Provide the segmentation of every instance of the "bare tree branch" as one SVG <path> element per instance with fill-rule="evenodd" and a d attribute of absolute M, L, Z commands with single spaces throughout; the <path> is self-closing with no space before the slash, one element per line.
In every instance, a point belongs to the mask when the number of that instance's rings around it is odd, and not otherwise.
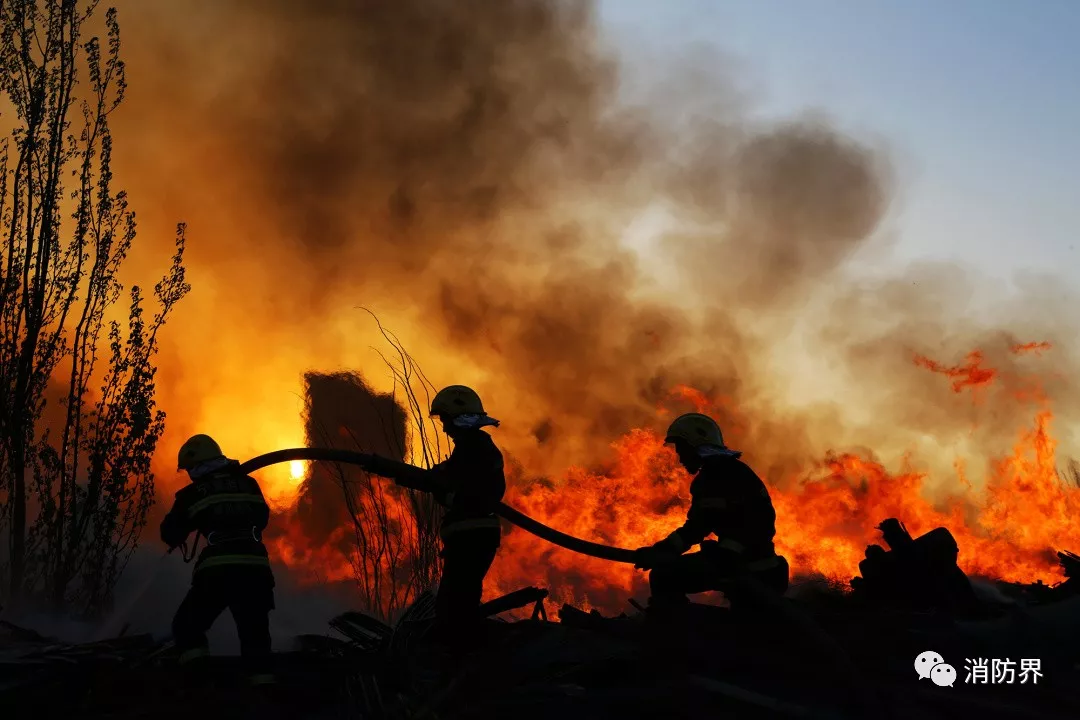
<path fill-rule="evenodd" d="M 82 29 L 98 2 L 0 0 L 0 88 L 19 119 L 14 133 L 0 145 L 0 230 L 8 243 L 0 262 L 0 526 L 4 531 L 6 558 L 0 565 L 0 596 L 43 597 L 55 606 L 73 604 L 89 613 L 105 609 L 116 581 L 136 544 L 154 495 L 150 460 L 164 427 L 164 414 L 155 408 L 155 359 L 159 329 L 189 289 L 183 273 L 184 227 L 178 226 L 172 268 L 153 289 L 159 311 L 146 319 L 141 288 L 131 287 L 126 328 L 108 318 L 124 290 L 117 277 L 137 232 L 125 191 L 113 191 L 111 165 L 113 141 L 108 118 L 123 102 L 126 86 L 116 11 L 105 12 L 105 45 L 96 36 L 82 41 Z M 102 365 L 98 352 L 103 328 L 108 336 L 109 354 Z M 73 189 L 64 189 L 65 174 L 76 178 Z M 45 414 L 49 398 L 62 411 Z M 77 135 L 71 126 L 81 120 Z"/>
<path fill-rule="evenodd" d="M 333 482 L 339 489 L 352 536 L 352 547 L 347 553 L 361 605 L 366 612 L 389 622 L 439 580 L 441 542 L 438 533 L 442 511 L 430 494 L 410 490 L 352 468 L 338 465 L 312 468 L 307 483 Z M 320 377 L 364 390 L 344 397 L 365 398 L 369 404 L 364 415 L 344 414 L 363 424 L 363 429 L 350 426 L 329 429 L 316 414 L 313 379 L 309 379 L 307 415 L 309 442 L 323 447 L 340 447 L 341 435 L 360 452 L 371 452 L 373 445 L 428 468 L 443 458 L 445 446 L 440 431 L 428 416 L 432 387 L 398 339 L 381 325 L 369 310 L 392 352 L 387 355 L 376 349 L 391 372 L 393 391 L 389 397 L 374 394 L 356 373 L 338 373 Z M 309 487 L 310 498 L 326 496 Z"/>

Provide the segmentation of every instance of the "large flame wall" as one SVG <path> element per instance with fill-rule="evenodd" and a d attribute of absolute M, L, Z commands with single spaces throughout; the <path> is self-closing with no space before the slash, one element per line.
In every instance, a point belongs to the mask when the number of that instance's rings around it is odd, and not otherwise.
<path fill-rule="evenodd" d="M 960 565 L 972 575 L 1023 582 L 1063 580 L 1054 550 L 1080 547 L 1080 532 L 1074 520 L 1080 510 L 1080 488 L 1059 475 L 1051 433 L 1052 413 L 1027 395 L 1016 399 L 1017 431 L 1015 446 L 989 463 L 990 475 L 975 491 L 958 458 L 949 491 L 932 503 L 925 488 L 926 472 L 913 469 L 914 457 L 896 472 L 857 452 L 832 454 L 793 475 L 767 479 L 777 513 L 777 548 L 790 562 L 794 576 L 821 575 L 844 583 L 856 574 L 866 546 L 880 539 L 875 525 L 889 516 L 901 519 L 915 536 L 945 525 L 960 543 Z M 570 468 L 553 481 L 531 481 L 511 462 L 511 488 L 506 500 L 528 515 L 575 536 L 619 547 L 634 548 L 655 542 L 682 523 L 689 504 L 688 477 L 656 430 L 635 428 L 612 445 L 610 460 L 593 469 Z M 549 588 L 555 601 L 619 611 L 630 596 L 646 594 L 644 575 L 627 566 L 577 555 L 549 544 L 517 528 L 508 533 L 486 587 L 489 597 L 532 584 Z M 350 523 L 342 522 L 328 538 L 313 539 L 290 514 L 281 516 L 287 531 L 276 536 L 271 547 L 278 558 L 313 582 L 355 580 L 355 567 L 348 562 L 351 534 Z M 963 366 L 948 367 L 918 355 L 914 362 L 950 378 L 956 393 L 988 387 L 999 373 L 982 365 L 981 353 L 974 352 Z M 669 406 L 715 414 L 723 413 L 716 403 L 691 387 L 680 386 L 671 393 Z M 746 459 L 751 463 L 769 451 L 747 450 Z M 656 411 L 659 420 L 672 416 L 673 410 L 663 406 Z M 1014 352 L 1030 351 L 1034 345 L 1013 347 Z"/>

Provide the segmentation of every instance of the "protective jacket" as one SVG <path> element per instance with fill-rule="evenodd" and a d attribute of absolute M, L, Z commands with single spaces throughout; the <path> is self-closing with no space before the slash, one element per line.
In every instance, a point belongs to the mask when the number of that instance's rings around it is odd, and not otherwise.
<path fill-rule="evenodd" d="M 258 483 L 254 478 L 240 473 L 238 461 L 230 461 L 227 465 L 198 478 L 176 493 L 173 507 L 161 523 L 161 539 L 171 547 L 179 546 L 193 530 L 206 538 L 207 545 L 195 563 L 194 574 L 195 580 L 212 568 L 238 567 L 265 568 L 266 573 L 272 577 L 267 550 L 260 537 L 268 524 L 270 511 Z"/>
<path fill-rule="evenodd" d="M 441 535 L 444 541 L 463 533 L 475 530 L 497 530 L 500 526 L 499 519 L 494 513 L 502 499 L 506 488 L 503 456 L 489 435 L 481 430 L 472 430 L 455 437 L 453 450 L 447 459 L 429 469 L 425 469 L 374 455 L 368 467 L 369 472 L 393 479 L 403 486 L 432 493 L 438 502 L 447 508 L 441 528 Z"/>
<path fill-rule="evenodd" d="M 711 456 L 703 459 L 703 465 L 690 485 L 691 503 L 685 524 L 657 545 L 681 554 L 694 545 L 700 544 L 710 533 L 717 536 L 716 548 L 746 564 L 749 570 L 763 569 L 776 563 L 773 540 L 775 533 L 775 513 L 767 488 L 752 469 L 736 457 L 724 456 Z"/>

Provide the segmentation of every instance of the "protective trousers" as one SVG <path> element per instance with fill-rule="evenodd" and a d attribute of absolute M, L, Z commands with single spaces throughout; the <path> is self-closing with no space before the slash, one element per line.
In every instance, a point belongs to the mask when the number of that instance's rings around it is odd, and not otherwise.
<path fill-rule="evenodd" d="M 720 553 L 697 552 L 675 557 L 654 568 L 649 576 L 651 595 L 649 608 L 663 608 L 684 605 L 689 602 L 686 595 L 712 591 L 722 591 L 730 603 L 732 611 L 743 613 L 753 611 L 756 606 L 751 596 L 746 596 L 732 579 L 737 573 L 737 559 Z M 785 558 L 778 557 L 776 566 L 750 573 L 767 588 L 781 595 L 787 590 L 789 578 L 789 568 Z"/>
<path fill-rule="evenodd" d="M 442 553 L 443 571 L 435 602 L 436 624 L 436 636 L 449 644 L 461 646 L 469 644 L 475 637 L 480 623 L 479 612 L 483 589 L 483 581 L 495 558 L 500 542 L 501 535 L 498 528 L 462 531 L 445 539 Z"/>
<path fill-rule="evenodd" d="M 268 570 L 261 568 L 220 566 L 196 572 L 191 588 L 174 616 L 172 627 L 175 644 L 180 653 L 179 663 L 187 665 L 208 655 L 207 631 L 226 608 L 230 610 L 235 623 L 240 643 L 242 660 L 250 681 L 256 684 L 272 681 L 271 652 L 271 640 L 269 630 L 269 612 L 274 609 L 273 576 Z"/>

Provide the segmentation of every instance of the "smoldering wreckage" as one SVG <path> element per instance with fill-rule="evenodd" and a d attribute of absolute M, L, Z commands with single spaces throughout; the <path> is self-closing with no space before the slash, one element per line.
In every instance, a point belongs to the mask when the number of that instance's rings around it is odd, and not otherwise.
<path fill-rule="evenodd" d="M 212 438 L 196 435 L 181 449 L 179 466 L 193 476 L 162 525 L 162 538 L 189 558 L 188 534 L 210 536 L 195 568 L 192 590 L 174 621 L 174 640 L 160 642 L 145 634 L 74 646 L 9 623 L 0 626 L 3 706 L 50 717 L 284 717 L 449 718 L 494 717 L 942 718 L 976 714 L 983 718 L 1066 718 L 1080 712 L 1080 555 L 1057 552 L 1066 580 L 1058 585 L 998 583 L 996 593 L 979 592 L 956 563 L 961 549 L 943 526 L 913 538 L 900 518 L 886 518 L 879 526 L 883 544 L 871 544 L 849 588 L 801 583 L 788 588 L 786 562 L 759 545 L 754 562 L 719 554 L 715 547 L 753 541 L 755 527 L 766 527 L 770 549 L 774 517 L 765 487 L 725 444 L 714 420 L 694 412 L 675 419 L 666 435 L 695 479 L 686 525 L 654 546 L 629 551 L 568 536 L 503 504 L 501 457 L 482 427 L 494 424 L 471 389 L 453 385 L 437 395 L 432 408 L 456 443 L 449 459 L 429 470 L 347 450 L 306 448 L 277 451 L 241 464 L 227 459 Z M 297 460 L 351 463 L 404 485 L 434 493 L 443 506 L 444 575 L 436 595 L 426 591 L 390 625 L 357 611 L 331 618 L 326 635 L 298 635 L 294 648 L 267 656 L 266 606 L 257 602 L 260 572 L 270 573 L 259 534 L 270 517 L 257 482 L 241 482 L 260 467 Z M 545 588 L 527 587 L 478 605 L 480 586 L 495 550 L 485 555 L 480 529 L 499 524 L 496 516 L 543 540 L 585 555 L 653 570 L 648 608 L 629 598 L 627 612 L 613 618 L 564 604 L 555 623 L 545 612 Z M 243 646 L 241 658 L 208 656 L 204 632 L 226 606 L 232 611 Z M 927 655 L 956 674 L 952 684 L 932 681 L 916 664 Z M 685 602 L 685 592 L 722 591 L 730 607 Z M 472 413 L 439 412 L 447 396 L 468 406 Z M 199 658 L 196 674 L 179 672 L 185 655 Z M 709 556 L 712 580 L 692 571 Z M 242 533 L 229 528 L 230 520 L 251 525 Z M 470 541 L 450 540 L 456 525 Z M 682 554 L 695 543 L 712 552 Z M 1021 667 L 1006 679 L 997 668 Z M 978 665 L 994 666 L 980 677 Z M 712 531 L 720 541 L 703 540 Z"/>

